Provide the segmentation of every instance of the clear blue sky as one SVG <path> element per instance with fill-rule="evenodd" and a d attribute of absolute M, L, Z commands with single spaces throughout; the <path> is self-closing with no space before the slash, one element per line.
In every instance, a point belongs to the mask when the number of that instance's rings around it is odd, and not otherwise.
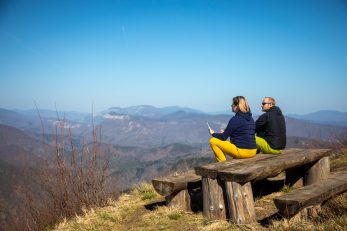
<path fill-rule="evenodd" d="M 302 114 L 324 109 L 347 111 L 347 1 L 341 0 L 283 1 L 219 0 L 173 1 L 130 1 L 25 0 L 1 0 L 0 5 L 0 108 L 17 109 L 33 108 L 35 100 L 39 108 L 66 110 L 90 112 L 93 104 L 95 112 L 114 106 L 123 107 L 144 104 L 160 107 L 176 105 L 189 107 L 205 111 L 224 111 L 230 109 L 230 101 L 233 96 L 240 95 L 246 96 L 254 113 L 260 113 L 260 102 L 264 96 L 274 96 L 284 112 Z"/>

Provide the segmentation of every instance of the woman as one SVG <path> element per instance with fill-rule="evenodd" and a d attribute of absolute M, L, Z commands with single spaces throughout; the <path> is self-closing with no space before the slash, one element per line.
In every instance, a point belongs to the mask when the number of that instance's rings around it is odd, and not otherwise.
<path fill-rule="evenodd" d="M 212 137 L 210 140 L 210 145 L 215 155 L 216 160 L 219 162 L 225 161 L 226 159 L 225 153 L 235 158 L 249 158 L 255 156 L 257 151 L 256 147 L 255 136 L 255 123 L 252 117 L 249 106 L 244 96 L 237 96 L 233 98 L 232 111 L 236 113 L 230 120 L 225 130 L 221 130 L 221 133 L 216 133 L 209 127 L 209 131 Z M 230 142 L 227 140 L 230 136 Z"/>

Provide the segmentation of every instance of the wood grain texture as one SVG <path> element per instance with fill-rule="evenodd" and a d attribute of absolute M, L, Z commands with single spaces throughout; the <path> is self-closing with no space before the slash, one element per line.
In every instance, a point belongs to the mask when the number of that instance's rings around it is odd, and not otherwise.
<path fill-rule="evenodd" d="M 225 182 L 226 192 L 227 203 L 231 221 L 237 224 L 244 224 L 251 223 L 256 221 L 256 217 L 255 213 L 254 202 L 251 184 L 250 182 L 244 184 L 240 184 L 235 182 L 229 182 Z"/>
<path fill-rule="evenodd" d="M 274 176 L 289 168 L 294 168 L 302 166 L 311 163 L 313 163 L 324 157 L 329 155 L 329 150 L 325 149 L 307 149 L 301 150 L 289 151 L 279 155 L 274 155 L 270 158 L 265 158 L 257 161 L 251 164 L 247 164 L 247 166 L 239 165 L 232 168 L 228 168 L 220 170 L 218 170 L 218 178 L 229 181 L 238 182 L 246 182 L 260 180 L 265 178 Z"/>
<path fill-rule="evenodd" d="M 166 177 L 156 178 L 152 180 L 152 184 L 157 193 L 158 193 L 163 196 L 168 196 L 172 194 L 176 193 L 182 190 L 192 188 L 201 187 L 201 176 L 196 175 L 194 170 L 190 170 L 182 174 L 171 176 Z"/>
<path fill-rule="evenodd" d="M 226 207 L 224 199 L 224 187 L 223 183 L 216 179 L 212 179 L 203 177 L 202 180 L 203 203 L 203 215 L 206 219 L 210 221 L 215 220 L 225 220 L 227 217 Z"/>
<path fill-rule="evenodd" d="M 207 165 L 195 167 L 195 171 L 197 175 L 199 175 L 203 177 L 207 177 L 212 179 L 216 179 L 218 174 L 218 171 L 220 171 L 224 169 L 230 169 L 248 167 L 246 166 L 252 165 L 256 162 L 260 160 L 261 160 L 274 157 L 274 155 L 266 154 L 259 154 L 254 157 L 245 159 L 234 159 L 222 162 L 218 162 L 209 164 Z"/>
<path fill-rule="evenodd" d="M 330 164 L 329 157 L 324 157 L 318 161 L 311 166 L 307 171 L 304 177 L 303 184 L 305 185 L 309 185 L 314 183 L 328 178 L 330 171 Z"/>
<path fill-rule="evenodd" d="M 188 190 L 181 190 L 176 194 L 172 194 L 166 197 L 167 206 L 170 207 L 180 207 L 182 210 L 187 211 L 192 211 L 191 208 L 191 199 Z"/>
<path fill-rule="evenodd" d="M 279 211 L 284 217 L 289 218 L 293 216 L 303 209 L 310 206 L 319 204 L 328 199 L 334 196 L 342 193 L 347 191 L 347 170 L 333 173 L 326 179 L 304 187 L 299 188 L 279 197 L 274 198 L 274 202 L 276 206 Z"/>

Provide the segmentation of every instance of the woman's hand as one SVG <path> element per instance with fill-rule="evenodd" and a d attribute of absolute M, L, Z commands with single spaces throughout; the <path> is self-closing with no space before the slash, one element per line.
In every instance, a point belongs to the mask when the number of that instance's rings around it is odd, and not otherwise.
<path fill-rule="evenodd" d="M 215 133 L 213 129 L 209 128 L 209 132 L 211 136 L 214 132 Z"/>

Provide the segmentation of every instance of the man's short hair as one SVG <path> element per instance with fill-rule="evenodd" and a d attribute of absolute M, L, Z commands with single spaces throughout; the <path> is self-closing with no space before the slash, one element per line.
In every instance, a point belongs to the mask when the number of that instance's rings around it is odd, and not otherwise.
<path fill-rule="evenodd" d="M 274 98 L 272 97 L 264 97 L 269 100 L 272 105 L 275 106 L 276 104 L 276 102 Z"/>

